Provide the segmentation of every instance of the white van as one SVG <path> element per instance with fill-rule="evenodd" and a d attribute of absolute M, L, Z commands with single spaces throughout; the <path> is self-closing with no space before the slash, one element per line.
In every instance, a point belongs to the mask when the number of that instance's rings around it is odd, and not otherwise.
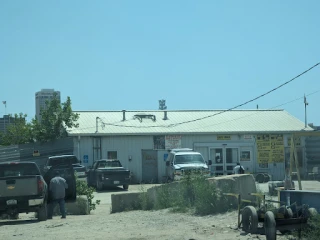
<path fill-rule="evenodd" d="M 206 162 L 201 154 L 201 153 L 193 151 L 192 149 L 188 148 L 182 148 L 180 149 L 172 149 L 170 152 L 166 161 L 166 172 L 168 180 L 172 181 L 181 179 L 185 171 L 190 171 L 195 170 L 200 171 L 205 175 L 210 177 L 210 173 L 208 165 L 212 165 L 211 160 L 208 161 L 210 162 Z"/>

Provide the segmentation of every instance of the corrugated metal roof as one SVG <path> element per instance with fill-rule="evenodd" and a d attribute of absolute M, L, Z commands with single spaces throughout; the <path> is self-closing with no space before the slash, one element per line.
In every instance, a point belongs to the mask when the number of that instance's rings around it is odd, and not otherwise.
<path fill-rule="evenodd" d="M 153 111 L 125 111 L 125 117 L 127 119 L 123 122 L 123 111 L 81 111 L 75 112 L 80 115 L 78 122 L 80 127 L 67 130 L 70 136 L 81 135 L 121 135 L 166 134 L 201 133 L 234 133 L 283 132 L 310 131 L 314 129 L 307 127 L 306 129 L 304 123 L 283 110 L 234 110 L 230 111 L 220 110 L 183 110 L 167 111 L 168 120 L 164 120 L 164 111 L 157 110 Z M 155 115 L 155 121 L 143 117 L 141 121 L 134 116 L 138 114 L 143 115 Z M 96 120 L 98 118 L 98 131 L 96 134 Z"/>

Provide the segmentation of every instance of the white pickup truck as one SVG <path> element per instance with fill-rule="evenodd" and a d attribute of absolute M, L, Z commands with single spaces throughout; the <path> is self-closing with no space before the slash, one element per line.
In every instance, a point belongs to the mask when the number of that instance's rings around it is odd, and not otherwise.
<path fill-rule="evenodd" d="M 201 154 L 201 153 L 192 150 L 192 149 L 187 148 L 184 148 L 180 149 L 172 149 L 168 155 L 168 157 L 166 161 L 166 166 L 167 176 L 169 181 L 178 180 L 182 178 L 186 171 L 196 171 L 200 172 L 204 175 L 206 176 L 210 176 L 210 173 L 208 165 L 212 165 L 211 160 L 208 161 L 210 162 L 206 162 Z"/>

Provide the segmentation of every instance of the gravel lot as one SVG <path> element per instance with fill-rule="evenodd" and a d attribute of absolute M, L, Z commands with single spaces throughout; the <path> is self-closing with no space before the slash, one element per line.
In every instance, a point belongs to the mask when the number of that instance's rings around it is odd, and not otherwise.
<path fill-rule="evenodd" d="M 11 221 L 0 221 L 1 238 L 6 240 L 15 239 L 19 240 L 61 239 L 69 240 L 74 239 L 130 239 L 141 240 L 150 239 L 169 240 L 213 239 L 217 240 L 232 239 L 266 239 L 263 234 L 252 235 L 244 233 L 236 229 L 237 221 L 237 213 L 233 212 L 212 216 L 201 217 L 184 214 L 171 213 L 166 210 L 145 212 L 147 211 L 136 211 L 110 214 L 111 200 L 111 194 L 124 192 L 120 189 L 115 189 L 100 193 L 96 193 L 96 198 L 101 200 L 101 204 L 97 208 L 91 215 L 81 216 L 68 216 L 66 220 L 59 217 L 54 217 L 54 219 L 43 222 L 39 222 L 34 219 L 32 214 L 20 214 L 20 219 Z M 303 182 L 303 189 L 320 190 L 320 182 Z M 141 186 L 130 186 L 130 192 L 140 191 Z M 267 184 L 261 184 L 259 188 L 267 191 Z M 288 239 L 284 236 L 278 235 L 278 239 Z M 153 185 L 143 185 L 145 189 Z"/>

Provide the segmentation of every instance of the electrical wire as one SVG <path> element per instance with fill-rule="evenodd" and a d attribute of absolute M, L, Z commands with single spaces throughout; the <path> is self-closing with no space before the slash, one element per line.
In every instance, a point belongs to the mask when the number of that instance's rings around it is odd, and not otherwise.
<path fill-rule="evenodd" d="M 220 122 L 221 123 L 212 124 L 205 126 L 194 128 L 188 130 L 195 130 L 203 128 L 215 126 L 230 122 L 238 120 L 243 118 L 250 117 L 250 116 L 258 114 L 257 110 L 252 113 L 238 118 L 237 118 L 226 121 Z M 299 100 L 304 99 L 304 97 L 299 97 L 292 100 L 278 105 L 264 110 L 266 111 L 278 108 L 285 105 L 289 104 L 293 102 L 295 102 Z M 73 130 L 85 130 L 89 129 L 96 128 L 96 126 L 91 126 L 93 127 L 80 128 L 76 128 Z M 318 90 L 313 92 L 309 94 L 304 95 L 307 97 L 320 92 L 320 90 Z M 110 125 L 114 126 L 116 124 L 104 124 L 106 125 Z M 68 131 L 71 132 L 72 132 L 72 129 Z M 123 126 L 122 124 L 121 127 Z M 157 126 L 160 127 L 162 126 Z"/>
<path fill-rule="evenodd" d="M 320 61 L 319 63 L 317 63 L 308 69 L 291 79 L 280 85 L 279 86 L 272 89 L 263 94 L 259 95 L 259 96 L 245 102 L 236 106 L 220 112 L 215 114 L 200 118 L 192 120 L 182 122 L 174 124 L 171 125 L 173 126 L 177 126 L 186 123 L 194 122 L 197 121 L 212 117 L 218 115 L 219 115 L 225 112 L 230 111 L 248 104 L 269 94 L 272 92 L 273 92 L 286 85 L 300 77 L 319 65 L 320 65 Z"/>
<path fill-rule="evenodd" d="M 212 124 L 195 128 L 189 129 L 190 130 L 195 130 L 204 128 L 209 127 L 215 126 L 223 124 L 234 121 L 245 118 L 258 114 L 260 112 L 256 112 L 256 111 L 252 113 L 238 118 L 232 119 L 227 121 L 219 122 L 221 123 Z M 267 111 L 272 110 L 290 103 L 295 102 L 299 100 L 304 99 L 304 97 L 299 97 L 295 99 L 281 104 L 264 110 Z M 318 90 L 304 96 L 306 96 L 306 97 L 314 94 L 320 92 L 320 90 Z"/>
<path fill-rule="evenodd" d="M 296 76 L 280 85 L 256 97 L 241 104 L 240 104 L 228 109 L 220 111 L 220 112 L 206 116 L 203 117 L 177 123 L 166 125 L 161 125 L 141 126 L 126 125 L 120 124 L 110 123 L 106 123 L 101 120 L 103 128 L 105 126 L 111 126 L 129 128 L 154 128 L 165 127 L 169 128 L 178 126 L 184 124 L 198 121 L 213 117 L 224 113 L 238 108 L 246 105 L 267 95 L 275 91 L 288 84 L 297 79 L 303 75 L 307 73 L 316 67 L 320 65 L 320 62 L 315 64 L 311 67 Z M 89 127 L 92 128 L 94 127 Z"/>

